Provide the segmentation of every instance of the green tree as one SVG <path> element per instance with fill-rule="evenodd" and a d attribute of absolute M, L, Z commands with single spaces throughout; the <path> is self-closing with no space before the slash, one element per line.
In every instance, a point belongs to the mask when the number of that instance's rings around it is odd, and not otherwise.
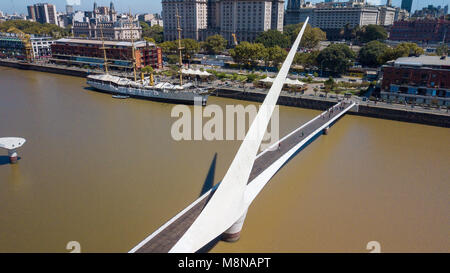
<path fill-rule="evenodd" d="M 142 21 L 139 22 L 142 28 L 142 37 L 147 38 L 152 38 L 157 43 L 162 43 L 163 41 L 163 27 L 156 25 L 150 27 L 146 22 Z"/>
<path fill-rule="evenodd" d="M 360 63 L 368 66 L 372 66 L 372 67 L 381 65 L 381 62 L 380 58 L 385 52 L 388 48 L 389 47 L 385 44 L 376 40 L 375 40 L 368 43 L 360 49 L 358 56 L 358 58 Z"/>
<path fill-rule="evenodd" d="M 185 59 L 191 59 L 194 54 L 198 53 L 198 52 L 200 49 L 200 43 L 193 39 L 182 39 L 181 42 L 182 47 L 183 49 L 182 51 Z"/>
<path fill-rule="evenodd" d="M 311 68 L 318 65 L 317 62 L 317 57 L 319 53 L 319 51 L 313 51 L 309 52 L 301 53 L 296 53 L 294 60 L 294 63 L 298 65 L 301 65 L 306 68 Z"/>
<path fill-rule="evenodd" d="M 287 52 L 282 48 L 278 46 L 274 46 L 274 47 L 267 48 L 267 54 L 265 54 L 265 61 L 266 65 L 272 64 L 272 66 L 277 67 L 285 60 L 287 56 Z"/>
<path fill-rule="evenodd" d="M 449 53 L 449 49 L 447 45 L 446 44 L 443 44 L 439 45 L 436 49 L 436 53 L 438 56 L 447 55 Z"/>
<path fill-rule="evenodd" d="M 346 40 L 351 40 L 355 39 L 356 35 L 355 28 L 352 28 L 350 24 L 348 23 L 340 30 L 340 34 L 341 38 L 342 38 Z"/>
<path fill-rule="evenodd" d="M 162 49 L 162 50 L 165 54 L 169 54 L 172 53 L 172 54 L 176 53 L 178 47 L 177 43 L 174 42 L 176 41 L 167 41 L 160 44 L 159 45 Z"/>
<path fill-rule="evenodd" d="M 242 42 L 234 48 L 230 50 L 230 54 L 235 62 L 242 65 L 251 65 L 253 66 L 257 64 L 259 60 L 265 60 L 267 53 L 267 51 L 263 44 L 257 43 Z"/>
<path fill-rule="evenodd" d="M 0 32 L 7 32 L 9 28 L 14 27 L 28 34 L 44 35 L 51 36 L 54 38 L 59 38 L 68 36 L 71 34 L 71 30 L 66 28 L 61 28 L 54 24 L 49 24 L 47 23 L 43 24 L 36 22 L 29 21 L 23 20 L 8 20 L 10 21 L 0 22 Z"/>
<path fill-rule="evenodd" d="M 148 37 L 144 37 L 144 40 L 150 43 L 154 43 L 155 45 L 156 41 L 152 38 Z"/>
<path fill-rule="evenodd" d="M 355 54 L 347 45 L 343 44 L 331 44 L 320 52 L 317 57 L 317 62 L 321 67 L 323 69 L 329 70 L 332 74 L 336 74 L 338 75 L 346 72 L 348 68 L 352 65 L 352 63 L 355 58 Z"/>
<path fill-rule="evenodd" d="M 366 43 L 375 40 L 386 40 L 388 35 L 386 31 L 383 26 L 377 25 L 369 25 L 361 27 L 356 27 L 355 29 L 355 33 L 356 39 L 363 43 Z"/>
<path fill-rule="evenodd" d="M 219 35 L 212 35 L 214 36 L 209 36 L 203 44 L 204 49 L 209 53 L 207 54 L 218 54 L 222 52 L 226 49 L 227 41 L 223 36 Z"/>
<path fill-rule="evenodd" d="M 324 32 L 319 28 L 313 28 L 308 24 L 305 29 L 305 31 L 301 41 L 300 46 L 312 49 L 319 45 L 320 40 L 321 41 L 326 40 L 326 33 Z M 303 25 L 303 23 L 298 23 L 300 24 L 289 25 L 285 26 L 284 31 L 284 35 L 288 36 L 290 41 L 290 45 L 292 45 L 297 37 Z"/>
<path fill-rule="evenodd" d="M 417 44 L 408 42 L 405 42 L 398 45 L 394 48 L 387 48 L 384 53 L 379 58 L 379 63 L 382 64 L 386 63 L 388 61 L 394 60 L 401 57 L 415 56 L 419 56 L 423 54 L 424 54 L 424 50 L 420 47 Z"/>
<path fill-rule="evenodd" d="M 255 41 L 257 43 L 261 43 L 267 48 L 278 46 L 282 48 L 286 48 L 290 47 L 290 38 L 287 36 L 282 34 L 280 31 L 271 29 L 267 31 L 260 33 L 257 37 Z"/>
<path fill-rule="evenodd" d="M 330 76 L 329 79 L 324 82 L 324 88 L 325 86 L 324 92 L 325 90 L 326 96 L 327 96 L 329 92 L 333 91 L 337 86 L 336 82 L 334 81 L 333 77 Z"/>

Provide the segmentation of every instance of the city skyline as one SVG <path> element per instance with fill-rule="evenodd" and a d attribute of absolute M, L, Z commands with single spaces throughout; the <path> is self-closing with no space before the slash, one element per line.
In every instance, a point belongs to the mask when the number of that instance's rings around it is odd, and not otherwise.
<path fill-rule="evenodd" d="M 6 0 L 4 1 L 0 1 L 0 11 L 10 14 L 16 13 L 21 14 L 27 14 L 27 6 L 39 3 L 47 3 L 55 5 L 58 12 L 63 12 L 67 3 L 75 3 L 79 1 L 81 5 L 75 5 L 73 10 L 91 10 L 95 1 L 100 6 L 109 6 L 110 0 L 80 0 L 76 1 L 58 0 Z M 162 7 L 161 0 L 150 1 L 146 0 L 129 0 L 125 1 L 121 0 L 115 0 L 113 2 L 118 12 L 128 12 L 130 9 L 132 13 L 161 13 Z M 413 0 L 412 7 L 412 11 L 419 10 L 429 5 L 440 6 L 445 6 L 446 2 L 445 0 L 431 0 L 427 1 L 423 0 Z M 369 3 L 378 5 L 387 3 L 385 0 L 368 0 Z M 401 5 L 401 0 L 392 0 L 393 6 L 400 7 Z M 312 0 L 313 3 L 324 2 L 321 0 Z"/>

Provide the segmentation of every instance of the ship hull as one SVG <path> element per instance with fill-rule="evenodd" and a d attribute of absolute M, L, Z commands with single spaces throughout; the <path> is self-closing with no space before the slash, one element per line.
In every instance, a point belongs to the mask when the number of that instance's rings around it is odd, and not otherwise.
<path fill-rule="evenodd" d="M 87 84 L 96 90 L 104 93 L 124 95 L 135 98 L 168 103 L 181 104 L 194 105 L 197 97 L 200 100 L 202 105 L 205 106 L 207 102 L 208 95 L 204 95 L 198 94 L 192 92 L 184 91 L 167 91 L 145 90 L 140 89 L 131 87 L 125 87 L 121 86 L 115 87 L 111 85 L 103 84 L 95 82 L 88 80 Z"/>

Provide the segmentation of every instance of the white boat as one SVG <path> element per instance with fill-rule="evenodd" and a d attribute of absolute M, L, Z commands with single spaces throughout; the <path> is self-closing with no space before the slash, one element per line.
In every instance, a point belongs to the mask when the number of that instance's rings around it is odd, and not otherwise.
<path fill-rule="evenodd" d="M 129 96 L 119 95 L 113 95 L 112 98 L 123 99 L 129 98 Z"/>

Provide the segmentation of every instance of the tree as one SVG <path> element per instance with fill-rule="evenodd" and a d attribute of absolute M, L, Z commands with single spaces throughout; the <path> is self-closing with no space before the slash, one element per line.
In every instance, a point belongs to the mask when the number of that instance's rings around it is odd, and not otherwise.
<path fill-rule="evenodd" d="M 369 25 L 361 27 L 356 27 L 355 30 L 356 39 L 360 41 L 361 42 L 366 43 L 375 40 L 386 40 L 388 36 L 386 31 L 383 26 L 377 25 Z"/>
<path fill-rule="evenodd" d="M 257 43 L 262 43 L 266 48 L 278 46 L 282 48 L 286 48 L 290 47 L 290 38 L 287 36 L 282 34 L 280 31 L 271 29 L 261 33 L 258 35 L 255 41 Z"/>
<path fill-rule="evenodd" d="M 320 65 L 322 69 L 327 69 L 333 74 L 339 75 L 347 71 L 347 69 L 351 66 L 355 56 L 354 52 L 350 50 L 348 46 L 344 44 L 331 44 L 320 52 L 317 57 L 317 61 Z"/>
<path fill-rule="evenodd" d="M 191 59 L 193 55 L 197 53 L 200 49 L 200 43 L 193 39 L 182 39 L 181 41 L 181 45 L 183 49 L 182 51 L 185 58 L 187 59 Z M 175 42 L 178 43 L 178 41 Z"/>
<path fill-rule="evenodd" d="M 209 53 L 207 54 L 218 54 L 222 52 L 226 49 L 227 41 L 223 36 L 219 35 L 212 35 L 214 36 L 209 36 L 203 44 L 204 49 Z"/>
<path fill-rule="evenodd" d="M 295 57 L 293 62 L 298 65 L 301 65 L 306 68 L 312 68 L 313 66 L 317 66 L 317 57 L 319 53 L 319 51 L 313 51 L 309 52 L 301 53 L 296 53 Z"/>
<path fill-rule="evenodd" d="M 142 36 L 145 38 L 152 38 L 157 43 L 162 43 L 163 41 L 163 27 L 156 25 L 150 27 L 146 22 L 142 21 L 139 21 L 140 25 L 142 28 Z"/>
<path fill-rule="evenodd" d="M 193 55 L 197 53 L 198 52 L 200 48 L 200 43 L 192 39 L 182 39 L 181 41 L 182 53 L 184 58 L 187 59 L 191 59 Z M 178 40 L 174 41 L 168 41 L 164 42 L 159 45 L 162 49 L 164 53 L 173 55 L 178 54 Z M 169 58 L 170 60 L 170 56 L 168 56 Z"/>
<path fill-rule="evenodd" d="M 380 55 L 381 57 L 389 47 L 385 44 L 381 42 L 375 40 L 368 43 L 360 49 L 358 57 L 360 63 L 365 65 L 374 67 L 377 66 L 381 65 Z"/>
<path fill-rule="evenodd" d="M 436 53 L 438 56 L 447 55 L 449 53 L 449 49 L 447 45 L 446 44 L 443 44 L 439 45 L 436 49 Z"/>
<path fill-rule="evenodd" d="M 401 57 L 415 56 L 419 56 L 423 54 L 424 54 L 424 50 L 420 47 L 416 45 L 418 44 L 408 42 L 404 42 L 394 47 L 396 48 L 387 48 L 384 53 L 379 58 L 379 63 L 382 64 L 386 63 L 387 61 L 394 60 Z"/>
<path fill-rule="evenodd" d="M 336 82 L 334 81 L 333 77 L 330 76 L 329 79 L 324 82 L 324 86 L 325 88 L 324 90 L 326 94 L 327 97 L 328 93 L 334 90 L 336 86 Z"/>
<path fill-rule="evenodd" d="M 318 45 L 320 41 L 326 40 L 326 33 L 324 32 L 319 28 L 313 28 L 308 24 L 305 29 L 305 31 L 301 42 L 300 45 L 302 47 L 310 48 L 310 49 L 314 48 Z M 290 41 L 290 45 L 292 45 L 297 37 L 303 25 L 303 23 L 298 23 L 300 24 L 287 25 L 284 29 L 284 35 L 288 36 Z"/>
<path fill-rule="evenodd" d="M 340 33 L 339 33 L 341 37 L 342 38 L 346 40 L 351 40 L 355 39 L 356 35 L 355 28 L 352 28 L 350 24 L 348 22 L 340 31 Z"/>
<path fill-rule="evenodd" d="M 144 40 L 150 43 L 154 43 L 155 45 L 156 41 L 152 38 L 148 37 L 144 37 Z"/>
<path fill-rule="evenodd" d="M 234 48 L 229 51 L 234 61 L 242 65 L 253 65 L 253 66 L 257 64 L 259 60 L 265 60 L 267 53 L 267 51 L 263 44 L 257 43 L 242 42 Z"/>
<path fill-rule="evenodd" d="M 176 41 L 167 41 L 160 44 L 159 45 L 162 49 L 165 54 L 174 53 L 176 53 L 178 47 L 177 43 L 174 42 Z"/>
<path fill-rule="evenodd" d="M 50 24 L 46 23 L 42 24 L 37 22 L 33 22 L 24 20 L 8 20 L 10 21 L 0 22 L 0 32 L 7 32 L 9 28 L 14 27 L 28 34 L 46 35 L 51 36 L 54 38 L 58 38 L 68 36 L 72 33 L 70 29 L 61 28 L 54 24 Z"/>
<path fill-rule="evenodd" d="M 272 63 L 272 66 L 276 67 L 280 66 L 278 65 L 283 62 L 287 56 L 287 52 L 282 48 L 278 46 L 274 46 L 274 47 L 267 48 L 267 54 L 265 54 L 265 59 L 266 65 L 269 65 L 269 63 Z"/>

